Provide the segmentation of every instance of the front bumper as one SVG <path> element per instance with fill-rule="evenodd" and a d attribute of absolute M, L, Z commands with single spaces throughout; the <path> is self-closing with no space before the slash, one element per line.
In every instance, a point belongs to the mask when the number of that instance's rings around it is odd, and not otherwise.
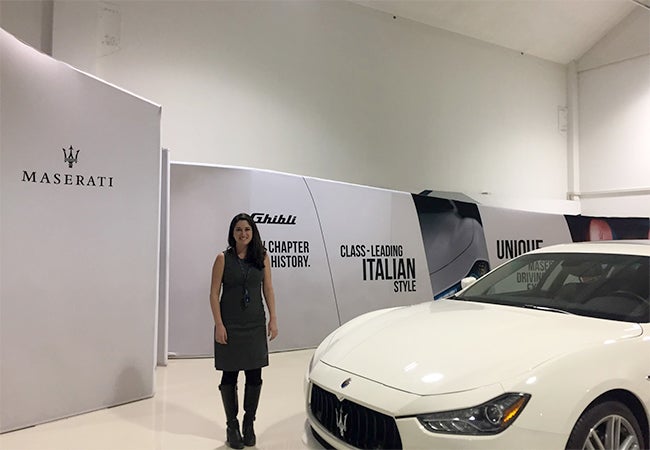
<path fill-rule="evenodd" d="M 344 411 L 348 412 L 350 408 L 337 406 L 352 403 L 363 409 L 368 409 L 388 418 L 395 423 L 401 448 L 408 449 L 480 450 L 493 449 L 505 450 L 538 449 L 544 450 L 561 449 L 565 448 L 567 436 L 559 434 L 517 427 L 517 421 L 500 434 L 484 436 L 471 436 L 433 433 L 425 429 L 416 417 L 417 413 L 451 410 L 478 404 L 503 392 L 499 386 L 490 386 L 473 391 L 433 396 L 422 396 L 389 387 L 318 362 L 305 381 L 306 414 L 309 424 L 321 438 L 337 449 L 380 448 L 372 436 L 382 435 L 364 428 L 356 429 L 354 427 L 367 427 L 369 421 L 360 421 L 350 417 L 344 420 Z M 335 417 L 328 420 L 316 417 L 311 407 L 312 389 L 315 386 L 335 396 Z M 359 443 L 359 435 L 369 435 L 369 440 L 356 447 L 351 442 Z M 341 387 L 347 379 L 351 379 L 345 387 Z"/>

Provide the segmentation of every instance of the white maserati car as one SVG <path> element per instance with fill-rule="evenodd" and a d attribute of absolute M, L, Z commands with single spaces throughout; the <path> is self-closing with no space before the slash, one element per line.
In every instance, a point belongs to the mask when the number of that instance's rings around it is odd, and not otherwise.
<path fill-rule="evenodd" d="M 341 449 L 527 449 L 650 449 L 650 318 L 649 293 L 650 278 L 650 241 L 614 241 L 558 245 L 527 253 L 500 266 L 450 298 L 409 306 L 376 311 L 357 317 L 330 334 L 316 350 L 306 373 L 305 385 L 307 420 L 315 435 L 326 445 Z"/>

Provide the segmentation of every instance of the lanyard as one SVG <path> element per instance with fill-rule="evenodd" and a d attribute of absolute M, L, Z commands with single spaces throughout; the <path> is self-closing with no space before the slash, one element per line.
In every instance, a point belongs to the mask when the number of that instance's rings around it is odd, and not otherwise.
<path fill-rule="evenodd" d="M 250 296 L 246 285 L 248 276 L 250 271 L 250 266 L 247 266 L 245 271 L 244 268 L 245 265 L 242 259 L 237 256 L 237 260 L 238 260 L 243 279 L 242 284 L 242 294 L 243 292 L 241 308 L 243 309 L 247 308 L 250 302 Z"/>

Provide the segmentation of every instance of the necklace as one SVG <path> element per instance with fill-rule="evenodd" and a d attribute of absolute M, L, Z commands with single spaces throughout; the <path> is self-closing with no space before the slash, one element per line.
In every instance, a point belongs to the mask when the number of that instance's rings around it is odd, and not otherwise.
<path fill-rule="evenodd" d="M 243 294 L 241 307 L 243 309 L 247 308 L 250 302 L 250 297 L 248 289 L 246 285 L 248 276 L 250 271 L 250 265 L 246 264 L 243 259 L 237 257 L 240 268 L 242 275 L 242 288 Z"/>

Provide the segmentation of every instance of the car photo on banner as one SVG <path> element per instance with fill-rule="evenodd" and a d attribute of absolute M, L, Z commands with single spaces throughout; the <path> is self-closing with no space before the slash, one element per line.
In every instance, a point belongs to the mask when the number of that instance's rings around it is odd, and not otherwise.
<path fill-rule="evenodd" d="M 370 312 L 349 321 L 326 337 L 315 352 L 304 376 L 307 420 L 315 437 L 325 445 L 340 449 L 543 449 L 648 449 L 650 445 L 650 240 L 560 244 L 538 249 L 511 260 L 478 279 L 463 279 L 464 289 L 448 298 Z"/>
<path fill-rule="evenodd" d="M 460 279 L 470 276 L 478 278 L 486 273 L 490 267 L 487 247 L 480 215 L 476 204 L 460 201 L 414 194 L 412 198 L 418 214 L 418 218 L 428 265 L 432 289 L 435 299 L 446 297 L 460 290 Z"/>

